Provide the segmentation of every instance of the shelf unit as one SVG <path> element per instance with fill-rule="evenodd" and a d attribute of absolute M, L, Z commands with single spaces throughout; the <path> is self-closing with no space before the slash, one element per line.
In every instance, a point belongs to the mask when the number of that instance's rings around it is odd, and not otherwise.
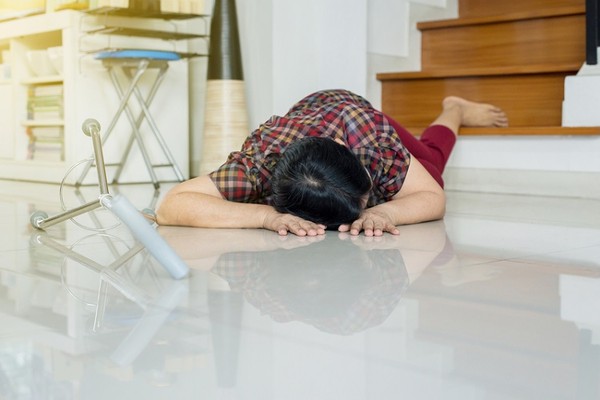
<path fill-rule="evenodd" d="M 102 63 L 94 58 L 94 52 L 109 48 L 148 48 L 176 51 L 194 57 L 198 52 L 190 52 L 188 42 L 192 38 L 205 38 L 205 32 L 194 34 L 180 33 L 174 22 L 166 21 L 161 15 L 145 16 L 121 15 L 123 11 L 103 8 L 98 10 L 79 11 L 67 10 L 30 16 L 0 23 L 0 157 L 0 179 L 61 183 L 70 167 L 91 156 L 92 148 L 90 139 L 81 132 L 81 124 L 88 118 L 96 118 L 103 127 L 108 125 L 117 108 L 119 100 Z M 189 176 L 189 153 L 188 66 L 186 60 L 170 63 L 169 70 L 151 108 L 154 117 L 184 175 Z M 62 84 L 62 118 L 40 119 L 27 118 L 29 96 L 32 88 Z M 62 160 L 42 160 L 32 157 L 29 131 L 41 127 L 58 127 L 63 129 L 64 155 Z M 52 47 L 62 47 L 62 72 L 38 76 L 31 69 L 26 55 L 32 50 L 44 50 Z M 107 165 L 119 160 L 131 128 L 126 118 L 122 118 L 103 147 Z M 135 145 L 119 182 L 150 182 L 141 157 Z M 147 145 L 150 155 L 157 157 L 156 163 L 161 164 L 161 153 L 149 138 Z M 175 180 L 170 171 L 157 172 L 160 181 Z M 166 36 L 164 27 L 176 27 L 174 35 Z M 74 183 L 78 176 L 67 176 L 65 183 Z M 200 16 L 180 15 L 177 20 L 186 20 Z M 90 174 L 91 181 L 84 183 L 94 184 L 95 177 Z M 110 166 L 106 171 L 111 179 Z"/>
<path fill-rule="evenodd" d="M 30 180 L 36 180 L 36 176 L 43 181 L 57 181 L 58 176 L 64 175 L 65 159 L 52 161 L 42 160 L 33 160 L 31 152 L 31 138 L 28 133 L 32 128 L 52 126 L 64 129 L 65 118 L 55 118 L 51 120 L 28 119 L 28 93 L 35 87 L 49 85 L 64 85 L 64 75 L 55 72 L 49 75 L 37 76 L 31 68 L 27 58 L 27 53 L 32 50 L 43 50 L 50 47 L 56 47 L 69 44 L 68 31 L 73 22 L 74 13 L 60 13 L 54 18 L 47 18 L 42 14 L 4 22 L 0 24 L 0 49 L 2 53 L 2 79 L 0 83 L 0 114 L 0 178 Z"/>

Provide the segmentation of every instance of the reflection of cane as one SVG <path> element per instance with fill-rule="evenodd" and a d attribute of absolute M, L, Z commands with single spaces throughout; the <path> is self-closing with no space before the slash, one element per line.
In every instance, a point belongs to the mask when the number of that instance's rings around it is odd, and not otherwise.
<path fill-rule="evenodd" d="M 187 287 L 181 282 L 171 281 L 171 284 L 155 299 L 149 304 L 143 304 L 147 308 L 144 314 L 127 336 L 119 345 L 111 355 L 110 357 L 117 365 L 124 366 L 132 364 L 150 343 L 173 311 L 176 308 L 187 293 Z M 131 297 L 120 285 L 120 289 L 126 296 Z M 102 278 L 109 277 L 110 272 L 106 271 Z"/>
<path fill-rule="evenodd" d="M 234 292 L 227 290 L 218 290 L 209 287 L 208 294 L 209 315 L 211 324 L 212 332 L 211 336 L 213 345 L 214 357 L 218 386 L 221 388 L 232 388 L 236 386 L 239 353 L 241 324 L 243 301 L 243 297 L 242 293 Z"/>
<path fill-rule="evenodd" d="M 215 0 L 211 23 L 210 40 L 205 107 L 205 122 L 202 145 L 202 155 L 200 169 L 201 174 L 207 173 L 219 167 L 231 151 L 238 149 L 241 144 L 248 134 L 248 120 L 245 97 L 245 89 L 238 27 L 235 0 Z"/>

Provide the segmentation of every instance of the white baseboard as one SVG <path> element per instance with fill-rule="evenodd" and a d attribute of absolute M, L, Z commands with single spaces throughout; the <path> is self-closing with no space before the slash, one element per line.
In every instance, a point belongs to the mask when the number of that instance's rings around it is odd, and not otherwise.
<path fill-rule="evenodd" d="M 572 197 L 581 198 L 600 199 L 600 173 L 594 172 L 533 171 L 521 170 L 487 169 L 465 168 L 448 167 L 444 173 L 445 189 L 453 191 L 460 191 L 545 196 Z"/>

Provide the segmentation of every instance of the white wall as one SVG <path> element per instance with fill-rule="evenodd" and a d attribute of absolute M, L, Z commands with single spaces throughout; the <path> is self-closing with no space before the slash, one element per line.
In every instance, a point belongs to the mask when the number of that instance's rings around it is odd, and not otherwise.
<path fill-rule="evenodd" d="M 457 0 L 306 0 L 301 2 L 289 0 L 257 0 L 252 2 L 237 0 L 251 126 L 256 126 L 274 114 L 284 113 L 292 103 L 312 91 L 326 88 L 343 87 L 364 95 L 378 108 L 381 103 L 381 87 L 374 77 L 377 72 L 420 70 L 420 36 L 416 29 L 416 21 L 455 17 L 457 13 Z M 499 137 L 493 138 L 461 137 L 446 171 L 447 188 L 459 190 L 488 191 L 594 197 L 600 197 L 600 137 Z"/>
<path fill-rule="evenodd" d="M 364 95 L 366 91 L 367 72 L 366 29 L 367 0 L 305 0 L 301 2 L 290 0 L 260 0 L 252 2 L 237 0 L 247 97 L 251 126 L 256 126 L 274 114 L 285 113 L 293 103 L 313 91 L 321 89 L 343 87 Z"/>
<path fill-rule="evenodd" d="M 274 85 L 273 72 L 273 31 L 273 17 L 274 13 L 273 3 L 280 0 L 237 0 L 238 19 L 247 97 L 247 103 L 250 123 L 250 127 L 255 127 L 273 114 L 273 89 Z"/>

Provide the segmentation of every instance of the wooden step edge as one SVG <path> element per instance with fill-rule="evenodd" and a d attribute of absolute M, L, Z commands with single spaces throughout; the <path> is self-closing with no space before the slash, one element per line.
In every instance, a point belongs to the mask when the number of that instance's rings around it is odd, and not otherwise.
<path fill-rule="evenodd" d="M 585 6 L 567 6 L 545 10 L 534 10 L 522 12 L 491 16 L 459 18 L 442 20 L 426 21 L 417 23 L 417 29 L 423 31 L 437 29 L 458 27 L 479 25 L 494 24 L 535 19 L 549 18 L 565 16 L 585 14 Z"/>
<path fill-rule="evenodd" d="M 537 64 L 518 66 L 513 66 L 477 68 L 443 69 L 402 72 L 384 72 L 376 74 L 376 79 L 381 81 L 407 79 L 405 80 L 454 78 L 461 77 L 479 77 L 488 76 L 511 75 L 545 74 L 552 73 L 577 73 L 583 64 L 583 59 L 580 63 L 548 64 Z"/>
<path fill-rule="evenodd" d="M 600 136 L 600 127 L 571 127 L 555 126 L 521 127 L 516 127 L 499 128 L 489 127 L 482 128 L 466 127 L 461 128 L 458 136 Z M 426 127 L 407 127 L 406 130 L 418 136 Z"/>
<path fill-rule="evenodd" d="M 524 136 L 596 136 L 600 135 L 600 127 L 574 127 L 552 126 L 543 126 L 539 127 L 518 127 L 496 128 L 461 128 L 459 135 L 462 136 L 478 136 L 489 135 L 511 136 L 515 135 Z"/>

